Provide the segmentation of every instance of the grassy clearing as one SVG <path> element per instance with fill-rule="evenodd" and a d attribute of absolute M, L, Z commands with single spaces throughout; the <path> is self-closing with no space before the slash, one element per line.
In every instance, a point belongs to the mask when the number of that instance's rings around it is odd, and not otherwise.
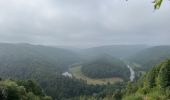
<path fill-rule="evenodd" d="M 117 77 L 113 78 L 108 78 L 96 79 L 92 79 L 86 76 L 81 73 L 81 66 L 76 66 L 78 67 L 74 67 L 70 68 L 70 71 L 75 78 L 80 79 L 87 81 L 87 84 L 97 84 L 102 85 L 103 84 L 107 84 L 108 82 L 112 84 L 119 82 L 120 82 L 124 81 L 120 78 L 115 78 Z"/>

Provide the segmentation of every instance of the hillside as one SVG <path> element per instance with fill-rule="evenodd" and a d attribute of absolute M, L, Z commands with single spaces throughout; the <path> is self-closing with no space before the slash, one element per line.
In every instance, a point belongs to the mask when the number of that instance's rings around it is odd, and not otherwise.
<path fill-rule="evenodd" d="M 91 78 L 107 78 L 116 77 L 120 77 L 125 79 L 130 76 L 130 74 L 129 70 L 124 63 L 125 62 L 123 62 L 120 60 L 112 57 L 108 55 L 103 55 L 99 57 L 98 58 L 93 60 L 89 62 L 87 62 L 82 65 L 82 69 L 81 70 L 83 74 Z"/>
<path fill-rule="evenodd" d="M 38 45 L 22 44 L 6 44 L 0 43 L 0 80 L 3 79 L 0 83 L 0 100 L 2 97 L 4 98 L 2 91 L 5 87 L 11 87 L 5 89 L 10 90 L 12 87 L 12 94 L 19 98 L 30 96 L 34 98 L 29 100 L 49 100 L 52 98 L 44 95 L 48 95 L 57 100 L 166 100 L 170 98 L 170 94 L 169 88 L 170 84 L 169 77 L 170 60 L 165 61 L 160 64 L 156 66 L 157 64 L 166 59 L 170 57 L 170 46 L 159 46 L 150 48 L 143 50 L 139 53 L 132 55 L 136 55 L 130 57 L 130 61 L 140 65 L 143 67 L 136 67 L 136 72 L 142 70 L 146 71 L 152 68 L 152 70 L 142 77 L 140 77 L 138 81 L 130 82 L 125 81 L 129 79 L 130 73 L 124 61 L 121 59 L 113 57 L 113 55 L 104 53 L 102 52 L 94 54 L 90 53 L 91 57 L 90 59 L 82 60 L 83 55 L 69 50 L 58 48 Z M 73 77 L 62 76 L 62 73 L 67 71 L 72 73 Z M 27 81 L 30 79 L 34 79 L 38 82 L 39 86 L 33 81 Z M 31 88 L 30 84 L 34 85 L 34 89 L 28 90 Z M 14 81 L 14 80 L 22 79 L 24 81 Z M 36 94 L 43 91 L 42 95 Z M 150 66 L 155 66 L 154 69 Z M 38 92 L 35 92 L 37 88 Z M 30 99 L 22 99 L 24 100 L 28 100 Z M 21 93 L 25 93 L 24 95 Z M 74 65 L 76 66 L 69 66 Z M 40 85 L 42 88 L 41 90 Z M 100 49 L 97 50 L 100 51 Z"/>
<path fill-rule="evenodd" d="M 154 46 L 156 47 L 152 47 L 144 50 L 138 53 L 133 56 L 131 56 L 131 58 L 129 60 L 138 64 L 142 66 L 137 68 L 139 70 L 147 71 L 152 68 L 154 68 L 152 67 L 169 58 L 170 58 L 170 46 Z"/>
<path fill-rule="evenodd" d="M 64 49 L 50 47 L 37 45 L 23 44 L 2 44 L 1 42 L 0 47 L 0 76 L 3 78 L 15 78 L 22 79 L 33 78 L 39 75 L 51 73 L 59 72 L 59 73 L 67 69 L 69 65 L 77 61 L 78 60 L 78 56 L 72 52 Z"/>
<path fill-rule="evenodd" d="M 87 59 L 92 59 L 102 54 L 106 54 L 116 58 L 123 59 L 124 59 L 141 51 L 147 48 L 149 46 L 141 45 L 107 45 L 109 46 L 104 46 L 94 47 L 86 49 L 82 49 L 78 51 L 76 51 L 78 54 L 82 56 L 82 58 Z M 74 49 L 73 51 L 75 51 Z"/>

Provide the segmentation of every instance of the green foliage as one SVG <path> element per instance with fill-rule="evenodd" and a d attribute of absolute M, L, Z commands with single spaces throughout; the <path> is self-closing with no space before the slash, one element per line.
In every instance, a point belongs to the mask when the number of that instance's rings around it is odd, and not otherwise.
<path fill-rule="evenodd" d="M 154 91 L 152 92 L 148 94 L 147 94 L 146 98 L 147 96 L 147 100 L 168 100 L 169 99 L 165 94 L 164 96 L 163 92 L 159 91 Z"/>
<path fill-rule="evenodd" d="M 51 100 L 53 99 L 49 96 L 45 96 L 43 100 Z"/>
<path fill-rule="evenodd" d="M 124 100 L 135 100 L 139 95 L 142 99 L 141 100 L 145 99 L 150 100 L 166 100 L 170 99 L 170 60 L 167 60 L 163 62 L 162 63 L 155 67 L 144 76 L 140 81 L 132 84 L 128 83 L 130 84 L 128 84 L 125 92 L 126 92 L 126 95 L 124 96 Z M 134 87 L 138 87 L 137 88 L 134 92 L 132 86 Z M 142 82 L 143 79 L 143 84 L 141 85 L 142 84 L 138 82 Z M 138 95 L 137 97 L 135 96 Z M 139 99 L 136 99 L 137 100 Z"/>
<path fill-rule="evenodd" d="M 156 67 L 154 68 L 150 71 L 149 71 L 145 77 L 144 82 L 144 88 L 152 88 L 156 86 L 156 77 L 157 79 L 159 72 L 159 68 L 161 67 Z"/>
<path fill-rule="evenodd" d="M 36 95 L 44 96 L 44 93 L 42 92 L 43 90 L 41 88 L 35 81 L 31 80 L 26 80 L 28 81 L 18 81 L 17 84 L 21 86 L 24 86 L 27 92 L 32 92 Z"/>
<path fill-rule="evenodd" d="M 83 96 L 85 97 L 80 97 L 80 99 L 78 100 L 98 100 L 94 97 L 87 97 Z"/>
<path fill-rule="evenodd" d="M 85 81 L 76 79 L 74 78 L 65 77 L 60 75 L 55 74 L 53 75 L 49 75 L 49 76 L 44 78 L 43 81 L 40 82 L 41 86 L 44 87 L 44 92 L 56 99 L 58 100 L 62 99 L 63 100 L 76 97 L 83 95 L 93 95 L 94 93 L 98 93 L 104 89 L 105 88 L 104 86 L 94 85 L 88 85 Z"/>
<path fill-rule="evenodd" d="M 33 94 L 36 92 L 34 91 L 38 91 L 36 89 L 28 91 L 26 90 L 29 88 L 34 88 L 34 86 L 32 87 L 33 86 L 26 87 L 20 84 L 16 84 L 18 83 L 15 81 L 10 80 L 6 80 L 4 81 L 0 81 L 0 100 L 52 100 L 52 98 L 51 97 L 47 97 L 50 99 L 45 99 L 47 98 L 43 96 L 38 94 Z M 27 84 L 30 84 L 26 82 L 24 82 Z"/>
<path fill-rule="evenodd" d="M 116 77 L 120 77 L 126 79 L 127 79 L 130 74 L 128 69 L 124 63 L 120 60 L 107 55 L 103 55 L 105 56 L 101 56 L 101 57 L 94 60 L 90 62 L 88 62 L 84 64 L 83 65 L 81 71 L 82 69 L 83 74 L 84 74 L 89 77 L 92 78 L 105 78 Z"/>
<path fill-rule="evenodd" d="M 135 92 L 137 90 L 135 86 L 132 82 L 128 82 L 127 86 L 126 87 L 126 94 L 131 94 Z"/>
<path fill-rule="evenodd" d="M 52 47 L 35 45 L 25 44 L 6 44 L 0 43 L 0 77 L 8 79 L 8 78 L 17 79 L 15 78 L 23 80 L 26 79 L 34 79 L 39 80 L 43 79 L 44 75 L 52 73 L 57 73 L 55 72 L 61 73 L 62 71 L 67 69 L 69 65 L 78 61 L 79 61 L 79 57 L 74 53 L 68 50 Z"/>
<path fill-rule="evenodd" d="M 159 9 L 160 8 L 163 1 L 164 0 L 156 0 L 152 3 L 154 3 L 154 7 L 155 9 Z"/>
<path fill-rule="evenodd" d="M 157 78 L 157 84 L 158 88 L 163 89 L 164 89 L 170 86 L 170 60 L 168 60 L 164 62 L 161 64 L 161 66 L 158 77 Z"/>
<path fill-rule="evenodd" d="M 43 46 L 26 44 L 10 44 L 0 43 L 0 76 L 4 79 L 9 79 L 9 78 L 19 80 L 33 79 L 37 81 L 41 86 L 45 86 L 44 85 L 43 83 L 47 83 L 50 78 L 49 76 L 52 74 L 56 73 L 60 74 L 63 71 L 67 69 L 69 65 L 78 61 L 78 56 L 74 53 L 68 50 L 52 47 Z M 44 93 L 42 93 L 42 89 L 37 84 L 35 81 L 27 80 L 29 81 L 20 81 L 16 83 L 22 86 L 23 86 L 30 96 L 30 98 L 33 98 L 32 94 L 37 95 L 44 96 Z M 46 85 L 49 87 L 42 87 L 47 91 L 51 91 L 47 89 L 53 88 L 49 85 Z M 53 79 L 51 83 L 55 83 L 56 79 L 54 76 Z M 52 89 L 56 91 L 61 91 L 56 88 Z M 11 89 L 10 91 L 12 92 L 16 89 Z M 52 95 L 56 93 L 48 93 Z M 32 91 L 31 92 L 31 93 L 28 92 Z M 39 97 L 34 97 L 37 98 Z"/>
<path fill-rule="evenodd" d="M 170 60 L 168 60 L 155 67 L 145 75 L 136 82 L 128 82 L 126 88 L 125 88 L 124 84 L 120 84 L 94 85 L 89 85 L 84 81 L 73 78 L 65 77 L 61 75 L 61 71 L 67 69 L 68 65 L 73 63 L 75 61 L 74 54 L 69 55 L 68 51 L 63 51 L 59 49 L 53 48 L 48 48 L 40 46 L 36 46 L 36 48 L 33 48 L 32 45 L 13 45 L 3 46 L 2 44 L 0 51 L 0 75 L 7 78 L 11 77 L 21 79 L 27 79 L 29 78 L 34 79 L 37 81 L 32 80 L 20 81 L 5 80 L 5 81 L 0 78 L 0 100 L 51 100 L 53 99 L 45 94 L 52 96 L 56 100 L 147 100 L 165 100 L 170 99 Z M 129 77 L 129 71 L 123 63 L 119 60 L 109 56 L 105 56 L 88 62 L 83 65 L 82 72 L 86 75 L 93 78 L 114 77 L 121 77 L 125 79 Z M 170 57 L 170 50 L 168 46 L 162 47 L 157 47 L 147 50 L 140 54 L 139 59 L 134 60 L 142 65 L 147 65 L 142 70 L 147 70 L 151 68 L 151 66 L 156 64 L 169 57 Z M 40 86 L 35 82 L 39 82 Z M 71 61 L 68 59 L 72 59 Z"/>

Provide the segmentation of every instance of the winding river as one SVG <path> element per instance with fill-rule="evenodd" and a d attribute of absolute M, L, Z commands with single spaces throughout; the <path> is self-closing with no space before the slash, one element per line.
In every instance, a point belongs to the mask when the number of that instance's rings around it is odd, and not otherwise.
<path fill-rule="evenodd" d="M 135 77 L 135 72 L 132 68 L 132 67 L 129 66 L 131 65 L 127 65 L 127 67 L 130 71 L 130 81 L 134 81 Z"/>
<path fill-rule="evenodd" d="M 129 68 L 130 74 L 130 81 L 133 82 L 135 78 L 135 72 L 132 67 L 128 64 L 127 65 L 128 70 Z M 73 66 L 81 64 L 82 63 L 77 63 L 70 65 L 70 67 Z"/>

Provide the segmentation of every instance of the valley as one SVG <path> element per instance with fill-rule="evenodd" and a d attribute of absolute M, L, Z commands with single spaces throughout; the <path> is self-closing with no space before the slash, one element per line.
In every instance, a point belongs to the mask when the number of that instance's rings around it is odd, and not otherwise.
<path fill-rule="evenodd" d="M 87 0 L 0 0 L 0 100 L 170 100 L 170 19 L 170 0 Z"/>
<path fill-rule="evenodd" d="M 21 85 L 23 85 L 25 90 L 31 87 L 38 91 L 42 89 L 44 93 L 41 95 L 35 93 L 31 90 L 27 91 L 21 91 L 26 93 L 28 98 L 31 91 L 33 97 L 43 98 L 59 100 L 101 100 L 105 99 L 112 100 L 134 100 L 126 98 L 135 98 L 139 95 L 133 96 L 132 93 L 137 94 L 141 93 L 140 97 L 142 98 L 145 97 L 145 92 L 149 93 L 153 93 L 152 91 L 148 91 L 145 87 L 151 89 L 150 85 L 152 85 L 148 80 L 155 82 L 157 83 L 152 83 L 154 88 L 156 86 L 153 84 L 160 84 L 156 80 L 161 78 L 157 76 L 152 76 L 156 73 L 160 72 L 159 73 L 163 74 L 159 68 L 155 70 L 149 70 L 158 67 L 157 63 L 164 61 L 168 58 L 170 58 L 169 46 L 150 47 L 150 48 L 136 50 L 135 53 L 130 56 L 126 56 L 130 54 L 128 54 L 123 57 L 122 52 L 129 53 L 125 51 L 131 47 L 136 48 L 135 46 L 108 46 L 99 52 L 97 51 L 103 47 L 96 48 L 91 48 L 86 51 L 86 49 L 80 50 L 70 50 L 63 48 L 51 47 L 38 45 L 26 44 L 10 44 L 0 43 L 0 80 L 3 80 L 0 83 L 0 95 L 5 96 L 1 91 L 10 84 L 15 84 L 9 86 L 16 89 L 15 91 L 19 91 Z M 39 88 L 34 88 L 34 85 L 27 87 L 27 85 L 33 85 L 29 82 L 34 82 Z M 169 64 L 166 64 L 170 61 L 166 61 L 164 66 L 158 65 L 162 68 L 166 65 L 168 69 Z M 119 47 L 120 50 L 113 51 L 114 47 Z M 143 82 L 147 83 L 148 85 L 144 87 L 141 87 L 145 84 Z M 109 54 L 116 53 L 116 57 Z M 4 90 L 9 90 L 12 88 L 7 88 Z M 16 94 L 17 98 L 21 95 Z M 165 74 L 166 80 L 169 80 Z M 157 88 L 161 85 L 156 85 Z M 109 51 L 109 53 L 103 51 Z M 149 64 L 147 60 L 150 60 Z M 48 96 L 44 96 L 45 93 Z M 36 98 L 31 100 L 37 100 Z M 147 96 L 150 97 L 150 94 Z M 147 77 L 143 76 L 147 75 Z M 147 53 L 147 55 L 144 54 Z M 147 73 L 150 72 L 150 74 Z M 163 78 L 165 77 L 161 76 Z"/>

